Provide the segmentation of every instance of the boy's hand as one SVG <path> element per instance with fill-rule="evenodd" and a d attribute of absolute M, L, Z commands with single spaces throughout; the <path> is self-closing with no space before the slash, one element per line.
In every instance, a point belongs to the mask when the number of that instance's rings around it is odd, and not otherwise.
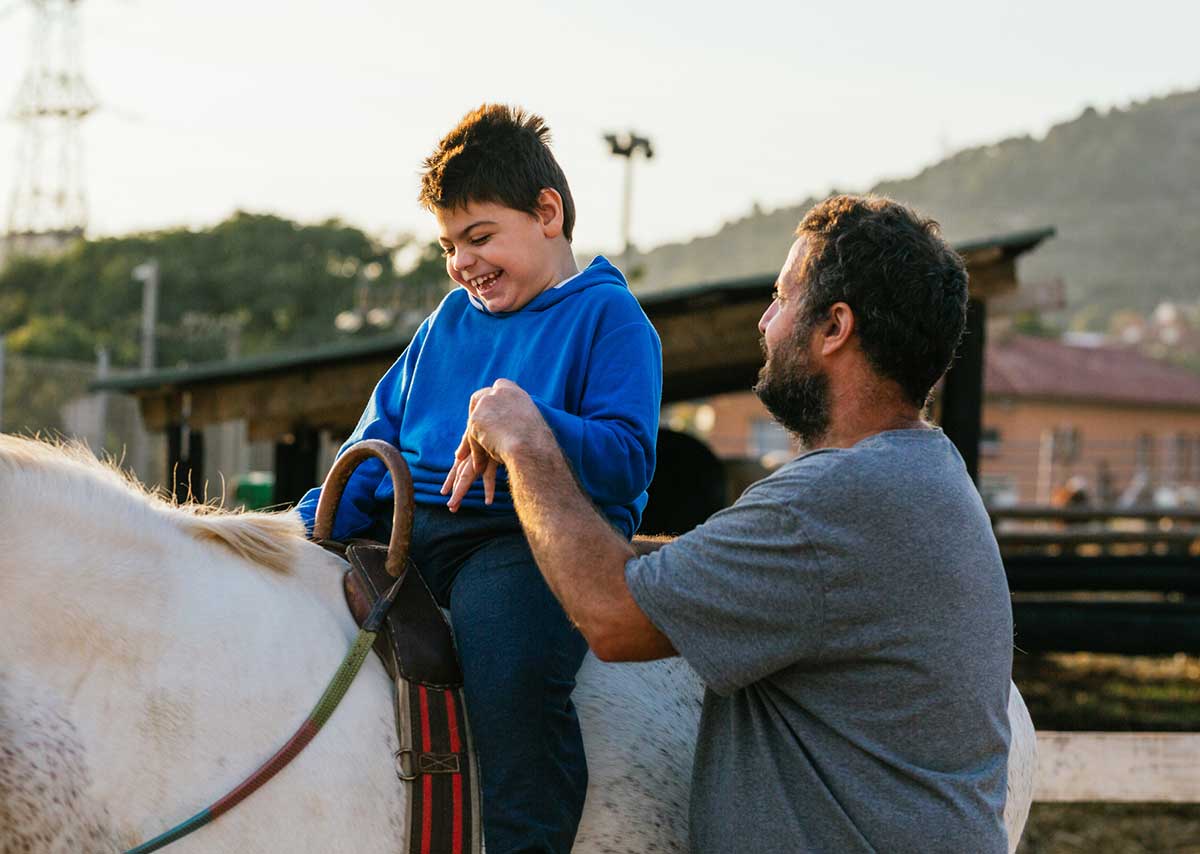
<path fill-rule="evenodd" d="M 494 500 L 496 477 L 498 463 L 479 448 L 473 445 L 465 434 L 455 455 L 455 462 L 441 488 L 442 495 L 451 494 L 446 506 L 454 513 L 458 510 L 464 497 L 476 479 L 482 476 L 484 485 L 485 503 L 491 505 Z M 476 454 L 482 454 L 485 460 L 481 468 L 476 458 Z"/>
<path fill-rule="evenodd" d="M 451 493 L 447 505 L 451 512 L 457 512 L 463 499 L 471 486 L 481 474 L 483 479 L 486 505 L 491 505 L 494 500 L 496 477 L 498 461 L 492 458 L 482 447 L 471 441 L 469 424 L 455 453 L 455 461 L 440 490 L 443 495 Z M 479 400 L 489 392 L 490 388 L 478 389 L 473 395 L 469 403 L 468 420 L 474 411 Z"/>
<path fill-rule="evenodd" d="M 498 379 L 493 386 L 475 391 L 470 400 L 467 427 L 455 455 L 455 462 L 441 489 L 442 494 L 452 491 L 447 506 L 455 513 L 476 477 L 483 476 L 486 502 L 490 505 L 494 498 L 496 470 L 505 455 L 516 452 L 520 445 L 547 445 L 552 448 L 558 448 L 554 438 L 533 401 L 523 389 L 506 379 Z"/>

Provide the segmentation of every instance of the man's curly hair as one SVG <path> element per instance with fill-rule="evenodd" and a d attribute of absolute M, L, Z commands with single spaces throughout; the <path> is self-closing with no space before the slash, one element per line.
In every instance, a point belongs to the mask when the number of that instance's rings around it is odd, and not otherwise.
<path fill-rule="evenodd" d="M 964 330 L 968 297 L 968 277 L 963 259 L 943 240 L 938 222 L 922 217 L 907 206 L 887 198 L 840 195 L 827 199 L 808 211 L 795 233 L 806 240 L 807 251 L 801 276 L 806 287 L 800 322 L 811 325 L 822 321 L 834 303 L 845 302 L 854 312 L 860 344 L 875 371 L 899 384 L 907 400 L 923 408 L 935 383 L 949 367 Z"/>
<path fill-rule="evenodd" d="M 533 215 L 541 190 L 548 188 L 558 192 L 563 202 L 563 234 L 569 242 L 572 238 L 576 210 L 565 175 L 550 150 L 550 131 L 542 117 L 517 107 L 493 104 L 483 104 L 463 117 L 455 128 L 444 137 L 423 164 L 419 202 L 428 210 L 461 208 L 470 203 L 486 202 L 495 203 Z"/>

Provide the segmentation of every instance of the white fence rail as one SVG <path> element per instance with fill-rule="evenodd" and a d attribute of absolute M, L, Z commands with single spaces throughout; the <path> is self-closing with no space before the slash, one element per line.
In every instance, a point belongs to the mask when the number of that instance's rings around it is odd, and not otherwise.
<path fill-rule="evenodd" d="M 1034 794 L 1034 802 L 1143 802 L 1200 803 L 1200 733 L 1135 733 L 1038 731 L 1037 736 L 1039 759 Z"/>

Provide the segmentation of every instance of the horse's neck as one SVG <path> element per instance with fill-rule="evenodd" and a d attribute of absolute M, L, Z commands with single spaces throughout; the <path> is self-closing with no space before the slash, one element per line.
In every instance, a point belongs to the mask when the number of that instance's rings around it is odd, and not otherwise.
<path fill-rule="evenodd" d="M 228 652 L 271 643 L 290 618 L 305 626 L 312 617 L 323 617 L 329 629 L 351 629 L 338 601 L 338 580 L 330 559 L 314 547 L 299 548 L 297 564 L 286 574 L 249 565 L 218 544 L 200 541 L 168 526 L 147 526 L 147 530 L 109 530 L 82 520 L 76 525 L 51 532 L 10 534 L 2 578 L 8 615 L 6 638 L 22 650 L 16 659 L 54 674 L 60 684 L 82 689 L 87 680 L 120 684 L 186 665 L 203 667 L 204 656 L 195 651 L 213 644 Z M 283 656 L 302 651 L 303 642 L 286 646 Z"/>
<path fill-rule="evenodd" d="M 17 553 L 8 553 L 23 569 L 0 576 L 6 604 L 17 617 L 0 628 L 1 666 L 39 685 L 42 694 L 73 726 L 86 753 L 97 801 L 130 821 L 121 833 L 142 838 L 165 820 L 222 795 L 302 724 L 353 638 L 354 626 L 341 602 L 337 561 L 313 545 L 300 546 L 296 566 L 284 574 L 249 565 L 220 546 L 169 533 L 144 538 L 112 536 L 99 543 L 69 536 L 41 542 L 16 537 Z M 373 659 L 324 735 L 297 762 L 315 774 L 324 762 L 331 782 L 350 757 L 379 790 L 381 822 L 398 797 L 390 764 L 387 681 Z M 264 805 L 277 801 L 289 787 L 276 783 L 255 798 Z M 298 808 L 275 806 L 286 817 Z M 347 726 L 360 729 L 353 743 Z M 339 781 L 350 789 L 353 778 Z"/>

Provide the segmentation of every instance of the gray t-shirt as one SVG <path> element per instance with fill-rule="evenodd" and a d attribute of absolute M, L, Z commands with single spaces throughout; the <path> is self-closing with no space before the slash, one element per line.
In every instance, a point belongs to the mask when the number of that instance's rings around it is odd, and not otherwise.
<path fill-rule="evenodd" d="M 707 684 L 695 762 L 691 812 L 692 845 L 696 852 L 770 852 L 1003 854 L 1008 848 L 1003 822 L 1009 738 L 1007 703 L 1011 672 L 1012 620 L 1006 578 L 987 514 L 955 448 L 939 429 L 916 429 L 879 433 L 848 449 L 825 449 L 800 456 L 746 490 L 737 503 L 658 551 L 630 561 L 624 570 L 633 598 Z"/>

